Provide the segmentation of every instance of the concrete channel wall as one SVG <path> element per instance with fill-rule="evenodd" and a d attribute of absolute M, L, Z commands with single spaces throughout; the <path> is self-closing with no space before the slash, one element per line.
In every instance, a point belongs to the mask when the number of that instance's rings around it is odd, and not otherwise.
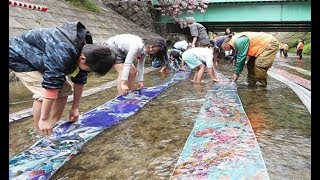
<path fill-rule="evenodd" d="M 151 32 L 132 22 L 111 9 L 102 4 L 100 0 L 92 0 L 101 7 L 101 11 L 97 13 L 81 9 L 73 6 L 64 0 L 18 0 L 21 2 L 48 7 L 48 10 L 45 12 L 13 6 L 9 5 L 9 38 L 13 37 L 29 30 L 37 28 L 54 27 L 62 26 L 64 22 L 71 21 L 81 21 L 93 35 L 93 41 L 96 43 L 104 42 L 109 37 L 119 34 L 128 33 L 137 35 L 141 37 L 148 37 L 152 36 L 157 37 L 160 35 Z"/>

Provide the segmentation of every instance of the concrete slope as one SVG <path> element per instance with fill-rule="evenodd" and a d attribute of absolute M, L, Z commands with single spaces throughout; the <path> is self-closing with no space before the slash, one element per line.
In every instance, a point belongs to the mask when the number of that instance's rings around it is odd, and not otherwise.
<path fill-rule="evenodd" d="M 22 0 L 18 1 L 21 2 L 48 7 L 48 11 L 44 12 L 31 9 L 18 7 L 14 6 L 9 6 L 9 38 L 13 37 L 21 33 L 35 28 L 48 27 L 53 27 L 62 26 L 63 23 L 69 21 L 79 21 L 83 23 L 89 31 L 93 34 L 93 38 L 94 42 L 100 43 L 104 41 L 108 38 L 115 35 L 125 33 L 129 33 L 137 35 L 141 37 L 152 36 L 160 36 L 156 34 L 148 31 L 135 24 L 131 21 L 125 18 L 109 8 L 105 7 L 99 0 L 92 1 L 99 5 L 100 5 L 101 9 L 100 13 L 96 13 L 78 8 L 71 5 L 67 2 L 63 0 Z"/>

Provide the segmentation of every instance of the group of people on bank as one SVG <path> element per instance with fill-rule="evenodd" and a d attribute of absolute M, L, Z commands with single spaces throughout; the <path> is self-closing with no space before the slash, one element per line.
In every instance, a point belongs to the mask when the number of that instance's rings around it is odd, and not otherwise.
<path fill-rule="evenodd" d="M 69 121 L 77 121 L 79 116 L 79 107 L 84 85 L 87 81 L 88 73 L 93 72 L 99 75 L 104 75 L 113 67 L 118 73 L 117 84 L 118 94 L 127 94 L 130 90 L 143 88 L 145 62 L 147 57 L 156 57 L 162 66 L 161 71 L 165 71 L 167 67 L 177 72 L 184 64 L 195 70 L 192 82 L 200 83 L 204 74 L 207 70 L 212 81 L 218 82 L 214 66 L 214 55 L 220 50 L 233 51 L 235 55 L 233 81 L 237 81 L 244 67 L 247 56 L 250 57 L 247 64 L 248 72 L 247 78 L 249 85 L 254 85 L 258 82 L 267 87 L 267 71 L 272 65 L 279 47 L 279 41 L 271 35 L 263 32 L 243 32 L 235 34 L 227 34 L 210 41 L 205 27 L 199 23 L 192 17 L 187 17 L 186 22 L 192 37 L 192 42 L 179 41 L 174 44 L 174 48 L 168 50 L 166 40 L 160 37 L 144 38 L 131 34 L 121 34 L 108 38 L 103 44 L 93 43 L 92 35 L 81 22 L 66 22 L 62 27 L 33 29 L 9 40 L 9 67 L 21 81 L 33 94 L 34 101 L 33 106 L 34 128 L 43 135 L 51 135 L 53 126 L 61 117 L 66 105 L 68 96 L 73 94 L 74 99 L 69 115 Z"/>

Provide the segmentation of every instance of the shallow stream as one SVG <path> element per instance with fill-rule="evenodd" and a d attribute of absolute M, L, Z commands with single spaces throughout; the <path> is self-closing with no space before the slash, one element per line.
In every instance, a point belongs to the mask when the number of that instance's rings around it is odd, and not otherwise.
<path fill-rule="evenodd" d="M 188 79 L 171 87 L 152 100 L 137 113 L 109 129 L 106 130 L 85 144 L 78 154 L 73 157 L 55 173 L 52 179 L 150 179 L 169 179 L 186 140 L 193 127 L 194 121 L 199 112 L 206 93 L 215 84 L 207 80 L 210 76 L 206 75 L 203 79 L 207 82 L 199 85 L 192 84 Z M 245 67 L 238 84 L 238 92 L 244 108 L 252 126 L 261 149 L 270 179 L 300 179 L 311 179 L 311 115 L 296 94 L 288 86 L 268 76 L 268 88 L 249 88 L 245 82 L 247 72 Z M 32 129 L 33 123 L 31 117 L 9 124 L 9 157 L 14 156 L 31 146 L 37 139 L 28 135 L 28 131 Z M 82 113 L 86 112 L 108 101 L 116 96 L 116 86 L 102 92 L 83 98 L 80 109 Z M 10 102 L 27 101 L 16 110 L 14 104 L 10 105 L 10 113 L 26 108 L 30 108 L 32 104 L 31 92 L 19 93 L 25 88 L 18 83 L 10 85 Z M 169 76 L 160 76 L 158 71 L 154 71 L 145 75 L 145 86 L 154 86 L 163 83 Z M 297 62 L 293 54 L 289 55 L 289 59 L 286 63 L 292 66 L 299 67 L 311 72 L 311 57 L 303 56 L 303 62 Z M 220 61 L 217 68 L 227 77 L 231 79 L 233 66 L 228 62 Z M 311 77 L 286 66 L 281 66 L 282 61 L 279 59 L 274 62 L 274 67 L 280 68 L 305 78 Z M 89 86 L 99 85 L 115 78 L 115 72 L 111 72 L 107 77 L 103 77 L 99 83 L 96 77 L 90 77 L 94 83 Z M 71 106 L 69 102 L 63 115 L 65 119 Z"/>

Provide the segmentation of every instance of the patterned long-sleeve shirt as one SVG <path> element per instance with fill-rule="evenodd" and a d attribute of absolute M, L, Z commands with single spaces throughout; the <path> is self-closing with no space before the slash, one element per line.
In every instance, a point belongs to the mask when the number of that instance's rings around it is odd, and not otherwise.
<path fill-rule="evenodd" d="M 81 22 L 67 22 L 62 27 L 52 28 L 42 28 L 31 30 L 9 40 L 9 68 L 17 72 L 21 72 L 40 71 L 43 75 L 42 87 L 48 89 L 61 89 L 66 80 L 66 76 L 77 70 L 76 61 L 79 56 L 80 56 L 82 48 L 85 43 L 92 43 L 92 37 Z M 76 76 L 71 78 L 72 82 L 79 84 L 86 84 L 88 72 L 80 70 Z"/>

